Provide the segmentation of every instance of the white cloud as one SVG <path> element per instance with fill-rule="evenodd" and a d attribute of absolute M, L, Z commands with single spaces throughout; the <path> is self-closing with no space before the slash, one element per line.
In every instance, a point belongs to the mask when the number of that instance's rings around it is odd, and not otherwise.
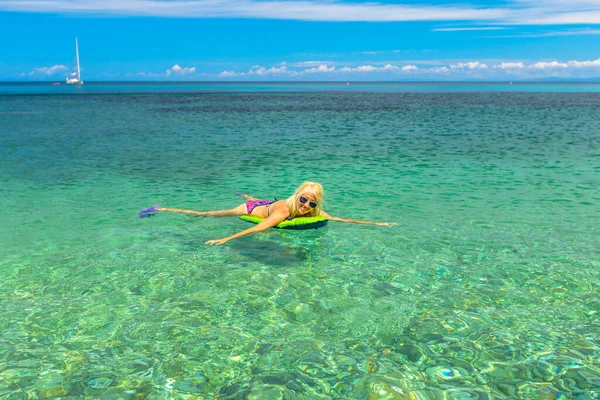
<path fill-rule="evenodd" d="M 536 69 L 542 69 L 575 68 L 577 69 L 582 68 L 600 68 L 600 59 L 589 61 L 579 61 L 573 60 L 566 62 L 553 61 L 547 62 L 539 62 L 529 65 L 529 68 Z"/>
<path fill-rule="evenodd" d="M 515 18 L 508 21 L 507 22 L 520 25 L 555 25 L 578 24 L 600 24 L 600 12 L 598 9 L 584 12 L 571 12 L 567 10 L 556 13 L 546 13 L 546 10 L 541 8 L 539 9 L 531 9 L 536 13 L 532 16 L 524 15 L 520 15 Z M 538 17 L 534 15 L 538 13 Z"/>
<path fill-rule="evenodd" d="M 481 69 L 486 69 L 488 68 L 486 64 L 483 64 L 478 61 L 474 61 L 476 62 L 472 62 L 452 64 L 450 66 L 451 69 L 466 69 L 470 70 Z"/>
<path fill-rule="evenodd" d="M 498 27 L 477 27 L 482 24 L 538 25 L 589 24 L 600 25 L 600 0 L 508 0 L 485 5 L 471 0 L 471 4 L 450 0 L 438 5 L 422 4 L 386 4 L 369 0 L 358 2 L 349 2 L 325 0 L 130 0 L 0 0 L 0 11 L 17 12 L 65 14 L 97 16 L 146 16 L 172 18 L 240 18 L 319 21 L 354 21 L 377 22 L 420 21 L 451 21 L 474 25 L 473 27 L 437 28 L 433 31 L 485 30 L 502 29 Z M 598 34 L 590 32 L 586 33 L 582 29 L 580 33 L 573 32 L 568 34 Z"/>
<path fill-rule="evenodd" d="M 315 67 L 298 70 L 289 70 L 286 66 L 267 68 L 257 65 L 253 66 L 247 73 L 240 73 L 225 70 L 217 75 L 221 78 L 232 78 L 246 76 L 258 76 L 262 77 L 267 76 L 278 75 L 290 77 L 300 77 L 308 75 L 325 74 L 360 74 L 387 73 L 410 72 L 418 71 L 419 67 L 412 65 L 408 65 L 401 67 L 393 65 L 388 63 L 383 66 L 363 65 L 355 67 L 345 66 L 341 68 L 336 68 L 336 66 L 330 66 L 323 64 Z"/>
<path fill-rule="evenodd" d="M 139 72 L 135 73 L 126 73 L 125 75 L 126 77 L 145 78 L 149 78 L 153 79 L 160 78 L 164 77 L 164 75 L 156 73 L 148 72 Z"/>
<path fill-rule="evenodd" d="M 600 68 L 600 58 L 592 61 L 581 61 L 581 62 L 573 60 L 572 61 L 568 61 L 568 65 L 572 67 L 579 68 Z"/>
<path fill-rule="evenodd" d="M 584 29 L 572 29 L 552 31 L 548 31 L 532 33 L 523 33 L 511 35 L 501 35 L 485 36 L 488 38 L 528 38 L 551 37 L 569 36 L 592 35 L 600 35 L 600 29 L 582 28 Z"/>
<path fill-rule="evenodd" d="M 502 27 L 457 27 L 455 28 L 435 28 L 430 31 L 435 32 L 445 32 L 466 31 L 483 31 L 500 30 L 504 30 L 508 28 Z"/>
<path fill-rule="evenodd" d="M 225 70 L 218 74 L 218 77 L 223 78 L 237 77 L 246 76 L 256 76 L 263 77 L 277 75 L 281 75 L 294 76 L 298 74 L 298 71 L 293 71 L 288 70 L 285 62 L 281 62 L 279 67 L 273 67 L 268 69 L 259 65 L 253 65 L 248 72 L 241 72 L 229 71 Z"/>
<path fill-rule="evenodd" d="M 174 18 L 239 18 L 320 21 L 359 21 L 374 22 L 397 21 L 452 21 L 475 24 L 555 25 L 560 24 L 600 24 L 600 4 L 598 0 L 507 0 L 498 4 L 482 5 L 475 1 L 471 0 L 471 4 L 449 0 L 439 5 L 421 4 L 385 4 L 368 0 L 360 2 L 348 2 L 325 0 L 168 0 L 0 0 L 0 11 L 89 15 L 148 16 Z M 458 28 L 439 28 L 435 31 L 502 29 L 491 27 L 460 27 Z"/>
<path fill-rule="evenodd" d="M 292 0 L 288 1 L 274 0 L 269 1 L 243 0 L 174 0 L 170 1 L 154 0 L 50 0 L 46 1 L 34 0 L 0 0 L 0 11 L 11 11 L 45 13 L 67 13 L 96 15 L 100 14 L 115 15 L 196 18 L 253 18 L 322 21 L 448 21 L 456 20 L 467 21 L 503 19 L 509 17 L 510 11 L 502 8 L 457 6 L 426 6 L 391 4 L 382 4 L 373 2 L 353 3 L 332 2 L 328 0 Z"/>
<path fill-rule="evenodd" d="M 552 61 L 550 62 L 538 62 L 533 64 L 529 66 L 529 68 L 536 69 L 548 69 L 563 68 L 567 68 L 569 64 L 565 63 L 560 63 L 556 61 Z"/>
<path fill-rule="evenodd" d="M 573 60 L 565 62 L 561 62 L 556 60 L 552 61 L 541 61 L 529 64 L 526 64 L 522 62 L 504 62 L 493 66 L 493 69 L 498 69 L 507 71 L 522 70 L 537 70 L 541 71 L 548 70 L 573 69 L 600 69 L 600 59 L 595 60 L 581 61 Z"/>
<path fill-rule="evenodd" d="M 450 71 L 447 67 L 443 66 L 445 67 L 433 67 L 428 69 L 428 71 L 436 74 L 439 73 L 447 73 Z"/>
<path fill-rule="evenodd" d="M 335 71 L 336 67 L 334 66 L 329 67 L 326 65 L 319 65 L 321 66 L 311 68 L 300 72 L 302 74 L 311 74 L 326 73 L 330 73 Z"/>
<path fill-rule="evenodd" d="M 174 75 L 183 76 L 193 74 L 197 71 L 195 67 L 187 68 L 183 68 L 177 64 L 172 67 L 173 68 L 167 69 L 165 73 L 167 77 L 171 77 L 169 76 Z"/>
<path fill-rule="evenodd" d="M 510 70 L 518 69 L 522 69 L 525 67 L 524 63 L 520 62 L 502 62 L 502 63 L 498 65 L 494 65 L 493 68 L 497 69 Z"/>
<path fill-rule="evenodd" d="M 600 23 L 600 3 L 596 0 L 546 0 L 542 2 L 538 0 L 512 0 L 511 8 L 516 11 L 510 22 L 517 24 L 546 25 L 565 24 L 596 24 Z"/>
<path fill-rule="evenodd" d="M 542 33 L 537 35 L 537 37 L 544 37 L 563 36 L 586 35 L 600 35 L 600 29 L 593 29 L 587 28 L 585 29 L 573 29 L 561 31 L 554 31 Z M 530 37 L 534 37 L 534 35 L 530 35 Z"/>
<path fill-rule="evenodd" d="M 245 75 L 245 73 L 239 73 L 232 71 L 224 71 L 220 73 L 219 72 L 218 77 L 223 78 L 236 77 Z"/>
<path fill-rule="evenodd" d="M 441 61 L 431 60 L 421 60 L 418 65 L 410 64 L 401 66 L 388 63 L 384 65 L 374 65 L 366 64 L 355 66 L 345 66 L 341 67 L 323 64 L 310 68 L 290 69 L 285 65 L 269 68 L 256 65 L 246 72 L 238 72 L 226 70 L 218 74 L 218 78 L 228 78 L 251 77 L 266 79 L 270 77 L 289 78 L 306 78 L 313 79 L 320 75 L 327 79 L 343 79 L 356 78 L 370 80 L 408 77 L 425 79 L 439 77 L 446 79 L 470 79 L 475 77 L 479 79 L 500 79 L 512 76 L 517 76 L 521 79 L 551 77 L 555 78 L 566 77 L 594 78 L 600 75 L 600 58 L 596 60 L 582 61 L 573 60 L 565 62 L 557 61 L 542 61 L 527 63 L 520 61 L 504 61 L 489 65 L 478 61 L 460 62 L 443 65 Z"/>
<path fill-rule="evenodd" d="M 364 66 L 360 66 L 354 69 L 354 72 L 372 72 L 377 70 L 377 68 L 370 65 L 362 65 Z"/>
<path fill-rule="evenodd" d="M 248 75 L 266 76 L 270 75 L 274 75 L 293 74 L 295 71 L 288 71 L 286 64 L 278 68 L 274 67 L 269 69 L 259 66 L 253 66 L 248 73 Z"/>
<path fill-rule="evenodd" d="M 414 66 L 409 66 L 399 67 L 391 64 L 387 64 L 382 67 L 378 67 L 370 65 L 363 65 L 356 67 L 352 67 L 346 66 L 338 69 L 337 72 L 344 74 L 353 73 L 375 73 L 396 72 L 405 71 L 403 72 L 412 71 L 418 68 Z"/>
<path fill-rule="evenodd" d="M 297 62 L 292 64 L 294 65 L 292 66 L 297 67 L 315 66 L 322 65 L 330 65 L 334 63 L 330 61 L 304 61 L 302 62 Z"/>
<path fill-rule="evenodd" d="M 67 66 L 63 65 L 53 65 L 55 66 L 48 67 L 44 67 L 32 68 L 34 69 L 27 74 L 27 75 L 32 76 L 51 76 L 69 69 Z"/>

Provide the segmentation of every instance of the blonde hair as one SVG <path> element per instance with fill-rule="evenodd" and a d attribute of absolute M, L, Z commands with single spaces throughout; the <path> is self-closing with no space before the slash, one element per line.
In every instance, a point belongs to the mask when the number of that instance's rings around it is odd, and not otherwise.
<path fill-rule="evenodd" d="M 315 201 L 319 204 L 316 208 L 309 210 L 311 211 L 307 214 L 312 217 L 320 215 L 320 210 L 322 210 L 324 195 L 324 191 L 322 185 L 316 182 L 305 182 L 297 188 L 292 196 L 289 197 L 286 201 L 290 211 L 290 216 L 293 218 L 298 215 L 298 209 L 299 197 L 304 194 L 311 194 L 315 197 Z"/>

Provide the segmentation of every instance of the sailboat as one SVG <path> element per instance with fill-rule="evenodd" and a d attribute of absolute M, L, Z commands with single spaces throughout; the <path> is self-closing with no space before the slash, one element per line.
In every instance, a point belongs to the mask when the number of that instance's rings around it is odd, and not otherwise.
<path fill-rule="evenodd" d="M 77 68 L 76 72 L 73 72 L 70 76 L 66 78 L 66 84 L 71 85 L 81 85 L 84 83 L 81 79 L 80 70 L 80 66 L 78 48 L 78 41 L 76 36 L 76 60 Z"/>

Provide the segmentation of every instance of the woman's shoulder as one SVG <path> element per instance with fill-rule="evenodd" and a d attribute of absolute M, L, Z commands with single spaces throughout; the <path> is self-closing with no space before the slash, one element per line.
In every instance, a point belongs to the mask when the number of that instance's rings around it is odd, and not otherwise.
<path fill-rule="evenodd" d="M 322 209 L 318 211 L 317 215 L 320 216 L 330 219 L 328 218 L 332 218 L 331 215 L 330 215 L 323 210 Z"/>
<path fill-rule="evenodd" d="M 289 208 L 288 203 L 287 205 L 287 200 L 283 199 L 285 200 L 277 200 L 272 204 L 279 206 L 284 206 Z"/>
<path fill-rule="evenodd" d="M 284 210 L 288 212 L 289 212 L 289 207 L 286 200 L 276 200 L 272 205 L 273 207 L 274 205 L 276 209 L 280 210 Z"/>

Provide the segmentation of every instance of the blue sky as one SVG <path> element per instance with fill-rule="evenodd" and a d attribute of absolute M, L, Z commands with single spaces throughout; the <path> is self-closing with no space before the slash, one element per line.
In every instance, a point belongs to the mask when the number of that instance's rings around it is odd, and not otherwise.
<path fill-rule="evenodd" d="M 285 0 L 0 0 L 0 81 L 62 81 L 73 68 L 75 36 L 79 38 L 83 81 L 113 80 L 308 81 L 462 81 L 471 80 L 494 81 L 600 79 L 600 0 L 494 0 L 432 1 L 412 0 L 381 1 Z"/>

